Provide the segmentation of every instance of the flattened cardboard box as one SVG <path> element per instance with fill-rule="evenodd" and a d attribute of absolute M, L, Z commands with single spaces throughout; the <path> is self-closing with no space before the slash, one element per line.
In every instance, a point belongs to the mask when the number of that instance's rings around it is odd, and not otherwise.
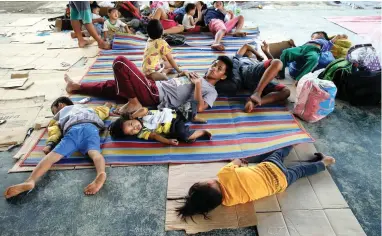
<path fill-rule="evenodd" d="M 183 221 L 176 215 L 175 208 L 181 204 L 181 200 L 167 200 L 166 209 L 166 217 L 165 230 L 185 230 L 187 233 L 191 234 L 210 231 L 214 229 L 229 228 L 236 228 L 253 226 L 257 225 L 256 211 L 253 202 L 238 205 L 230 207 L 220 206 L 214 210 L 209 214 L 210 220 L 206 220 L 201 216 L 195 216 L 194 219 L 195 223 L 190 219 L 185 222 Z M 217 178 L 216 175 L 218 172 L 228 162 L 219 162 L 217 163 L 189 164 L 173 165 L 169 165 L 169 172 L 167 196 L 168 199 L 180 198 L 185 196 L 192 185 L 197 182 Z"/>

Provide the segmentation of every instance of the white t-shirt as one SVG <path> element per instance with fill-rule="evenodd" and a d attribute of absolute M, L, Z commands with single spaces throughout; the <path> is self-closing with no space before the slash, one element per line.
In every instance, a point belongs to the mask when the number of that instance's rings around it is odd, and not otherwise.
<path fill-rule="evenodd" d="M 186 14 L 185 14 L 182 21 L 182 24 L 186 30 L 195 28 L 195 25 L 191 25 L 190 21 L 193 17 L 193 16 Z"/>
<path fill-rule="evenodd" d="M 97 19 L 101 18 L 101 16 L 97 14 L 92 13 L 92 19 Z"/>
<path fill-rule="evenodd" d="M 124 29 L 126 26 L 127 25 L 120 20 L 118 18 L 115 23 L 116 24 L 112 24 L 109 19 L 104 22 L 104 26 L 103 30 L 104 32 L 111 31 L 115 33 L 116 32 L 124 32 Z"/>

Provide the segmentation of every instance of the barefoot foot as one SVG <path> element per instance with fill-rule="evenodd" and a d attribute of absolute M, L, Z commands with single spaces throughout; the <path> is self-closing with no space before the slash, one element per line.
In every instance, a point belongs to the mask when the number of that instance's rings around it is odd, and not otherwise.
<path fill-rule="evenodd" d="M 71 32 L 71 37 L 72 39 L 77 38 L 76 34 L 74 33 L 76 32 Z"/>
<path fill-rule="evenodd" d="M 209 140 L 212 140 L 212 136 L 213 136 L 211 132 L 208 130 L 204 130 L 204 136 L 208 137 Z"/>
<path fill-rule="evenodd" d="M 213 50 L 222 51 L 226 50 L 225 49 L 224 45 L 220 44 L 212 44 L 211 47 Z"/>
<path fill-rule="evenodd" d="M 126 114 L 130 113 L 131 114 L 135 112 L 141 108 L 142 108 L 142 105 L 138 102 L 129 101 L 129 102 L 118 109 L 117 108 L 116 112 L 121 115 L 122 114 Z"/>
<path fill-rule="evenodd" d="M 93 42 L 89 40 L 78 40 L 78 44 L 79 48 L 83 48 L 87 46 L 88 45 L 92 44 L 94 41 Z"/>
<path fill-rule="evenodd" d="M 245 32 L 236 32 L 232 35 L 235 37 L 246 37 L 247 35 L 247 33 Z"/>
<path fill-rule="evenodd" d="M 20 183 L 22 184 L 15 185 L 8 187 L 4 193 L 5 198 L 8 199 L 12 197 L 16 196 L 24 192 L 29 191 L 33 189 L 35 185 L 34 181 L 29 181 L 31 182 Z"/>
<path fill-rule="evenodd" d="M 80 84 L 75 82 L 66 74 L 65 73 L 64 79 L 66 83 L 66 88 L 65 88 L 67 93 L 70 94 L 74 91 L 79 90 L 80 88 Z"/>
<path fill-rule="evenodd" d="M 248 113 L 252 112 L 257 105 L 258 104 L 256 104 L 251 100 L 249 99 L 245 105 L 244 110 L 244 112 Z"/>
<path fill-rule="evenodd" d="M 84 193 L 87 195 L 93 195 L 97 193 L 102 187 L 104 183 L 106 180 L 106 174 L 107 173 L 103 172 L 99 174 L 98 174 L 94 181 L 87 186 L 84 190 Z"/>
<path fill-rule="evenodd" d="M 329 166 L 335 163 L 335 158 L 334 158 L 330 156 L 324 156 L 322 160 L 322 162 L 323 162 L 325 166 Z"/>
<path fill-rule="evenodd" d="M 102 43 L 98 43 L 98 47 L 101 49 L 103 49 L 107 50 L 111 49 L 111 45 L 108 43 L 104 41 Z"/>

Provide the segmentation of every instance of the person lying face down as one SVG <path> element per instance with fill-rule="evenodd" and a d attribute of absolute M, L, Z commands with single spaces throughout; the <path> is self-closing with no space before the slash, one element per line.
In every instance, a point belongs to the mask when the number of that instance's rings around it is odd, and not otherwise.
<path fill-rule="evenodd" d="M 203 215 L 205 219 L 208 219 L 208 213 L 220 205 L 231 206 L 257 200 L 284 191 L 287 187 L 298 179 L 307 176 L 312 175 L 324 170 L 326 166 L 336 163 L 333 157 L 323 155 L 322 153 L 315 153 L 317 161 L 306 164 L 299 165 L 287 168 L 283 163 L 284 158 L 288 155 L 293 146 L 289 146 L 275 151 L 270 154 L 260 163 L 254 166 L 249 166 L 245 160 L 236 159 L 225 166 L 216 174 L 218 178 L 196 183 L 190 187 L 187 197 L 185 196 L 184 204 L 176 209 L 178 216 L 185 220 L 198 214 Z"/>
<path fill-rule="evenodd" d="M 206 136 L 210 139 L 212 138 L 212 134 L 207 130 L 192 130 L 187 126 L 185 124 L 186 120 L 180 112 L 175 113 L 172 109 L 165 108 L 160 110 L 149 110 L 143 107 L 127 117 L 126 116 L 122 116 L 110 125 L 109 131 L 112 138 L 114 139 L 123 138 L 129 136 L 136 136 L 139 138 L 147 140 L 156 140 L 162 143 L 170 145 L 179 145 L 178 140 L 187 143 L 194 142 L 198 137 Z"/>

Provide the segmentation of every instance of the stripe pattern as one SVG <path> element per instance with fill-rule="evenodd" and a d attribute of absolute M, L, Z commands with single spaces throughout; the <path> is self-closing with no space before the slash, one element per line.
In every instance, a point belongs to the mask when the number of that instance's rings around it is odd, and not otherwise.
<path fill-rule="evenodd" d="M 269 152 L 279 148 L 295 144 L 314 141 L 306 131 L 302 129 L 291 113 L 284 106 L 269 106 L 256 108 L 255 112 L 248 114 L 242 112 L 247 94 L 242 94 L 235 97 L 219 97 L 212 108 L 200 114 L 202 118 L 208 120 L 208 124 L 189 124 L 192 129 L 209 129 L 213 135 L 213 140 L 205 140 L 201 139 L 191 144 L 180 143 L 179 146 L 168 146 L 155 141 L 140 140 L 133 137 L 123 140 L 112 140 L 106 131 L 101 133 L 102 152 L 108 165 L 144 164 L 167 163 L 183 163 L 210 162 L 254 156 Z M 203 46 L 198 48 L 188 47 L 174 47 L 173 52 L 177 61 L 184 70 L 195 71 L 203 75 L 213 60 L 220 55 L 232 56 L 239 47 L 229 46 L 226 52 L 217 52 Z M 83 79 L 82 83 L 96 82 L 114 79 L 111 65 L 115 57 L 123 55 L 133 62 L 139 67 L 143 56 L 143 49 L 131 49 L 129 50 L 116 50 L 102 51 L 97 59 Z M 35 147 L 20 166 L 36 166 L 44 156 L 42 150 L 46 142 L 47 134 L 46 132 Z M 92 161 L 79 153 L 75 153 L 70 157 L 64 158 L 55 165 L 62 166 L 82 166 L 92 165 Z M 92 97 L 88 106 L 93 107 L 105 103 L 105 99 Z M 81 95 L 74 95 L 70 98 L 75 102 L 86 97 Z M 105 121 L 107 127 L 116 117 L 112 117 Z"/>

